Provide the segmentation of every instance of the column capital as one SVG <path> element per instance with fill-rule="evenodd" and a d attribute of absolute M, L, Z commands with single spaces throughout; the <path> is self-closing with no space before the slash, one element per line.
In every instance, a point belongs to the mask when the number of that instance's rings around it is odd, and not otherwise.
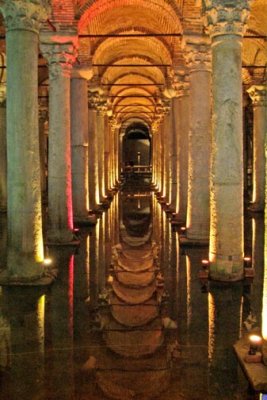
<path fill-rule="evenodd" d="M 103 96 L 102 90 L 99 86 L 99 88 L 89 88 L 88 92 L 89 104 L 89 108 L 97 111 L 102 112 L 107 108 L 107 104 L 106 100 Z"/>
<path fill-rule="evenodd" d="M 252 85 L 247 91 L 247 92 L 252 100 L 253 107 L 254 106 L 266 106 L 266 97 L 267 91 L 265 86 L 263 85 Z"/>
<path fill-rule="evenodd" d="M 211 71 L 211 51 L 210 40 L 208 36 L 204 36 L 184 35 L 184 41 L 183 46 L 185 49 L 185 58 L 186 64 L 190 72 L 191 71 Z"/>
<path fill-rule="evenodd" d="M 0 10 L 3 15 L 7 31 L 16 30 L 26 30 L 34 32 L 39 34 L 40 27 L 43 22 L 47 20 L 50 10 L 50 0 L 2 0 L 0 3 Z"/>
<path fill-rule="evenodd" d="M 189 76 L 186 70 L 178 70 L 178 69 L 173 71 L 174 76 L 173 77 L 173 86 L 176 92 L 176 97 L 178 98 L 189 95 L 189 86 L 190 88 L 189 80 Z"/>
<path fill-rule="evenodd" d="M 71 77 L 70 76 L 74 62 L 75 63 L 77 55 L 78 38 L 77 34 L 73 33 L 58 33 L 56 34 L 48 32 L 41 32 L 41 41 L 40 48 L 44 57 L 46 58 L 49 64 L 49 75 L 50 79 L 55 79 L 61 76 Z"/>
<path fill-rule="evenodd" d="M 0 83 L 0 108 L 2 105 L 2 107 L 6 105 L 6 84 L 2 83 Z"/>
<path fill-rule="evenodd" d="M 83 66 L 79 66 L 75 65 L 72 70 L 71 78 L 84 79 L 88 81 L 90 81 L 93 77 L 93 67 L 91 66 L 86 66 L 88 67 Z"/>
<path fill-rule="evenodd" d="M 204 23 L 211 37 L 215 37 L 221 35 L 237 35 L 242 36 L 246 29 L 246 23 L 249 15 L 250 7 L 250 0 L 230 0 L 226 1 L 216 0 L 204 0 L 204 10 L 205 14 Z"/>

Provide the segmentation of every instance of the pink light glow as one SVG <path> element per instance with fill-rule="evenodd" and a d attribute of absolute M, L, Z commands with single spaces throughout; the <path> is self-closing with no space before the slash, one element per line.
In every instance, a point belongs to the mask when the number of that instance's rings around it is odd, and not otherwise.
<path fill-rule="evenodd" d="M 74 278 L 74 255 L 72 255 L 70 259 L 69 266 L 69 285 L 68 290 L 69 310 L 69 332 L 70 336 L 73 336 L 73 302 Z"/>

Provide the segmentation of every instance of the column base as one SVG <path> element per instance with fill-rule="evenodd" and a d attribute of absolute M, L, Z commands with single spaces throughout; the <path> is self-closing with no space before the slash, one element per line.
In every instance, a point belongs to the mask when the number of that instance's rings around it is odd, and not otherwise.
<path fill-rule="evenodd" d="M 67 229 L 63 230 L 52 230 L 52 229 L 47 231 L 46 239 L 45 241 L 45 245 L 52 246 L 77 246 L 81 243 L 80 242 L 72 231 Z"/>
<path fill-rule="evenodd" d="M 90 214 L 90 215 L 83 217 L 75 217 L 74 220 L 74 224 L 78 226 L 95 226 L 97 222 L 97 218 L 95 214 Z"/>
<path fill-rule="evenodd" d="M 209 245 L 209 239 L 195 239 L 189 238 L 185 236 L 181 236 L 180 238 L 179 236 L 179 241 L 181 246 L 186 247 L 208 247 Z"/>
<path fill-rule="evenodd" d="M 226 262 L 222 264 L 215 264 L 211 263 L 210 266 L 210 270 L 209 279 L 213 281 L 226 282 L 236 282 L 244 280 L 245 278 L 243 263 L 242 262 L 242 266 L 229 264 L 227 266 L 227 262 Z"/>
<path fill-rule="evenodd" d="M 57 272 L 58 272 L 56 268 L 48 268 L 46 267 L 41 275 L 35 276 L 24 276 L 12 275 L 9 270 L 5 270 L 0 273 L 0 286 L 35 286 L 33 287 L 40 286 L 44 286 L 49 285 L 55 280 L 57 276 Z"/>
<path fill-rule="evenodd" d="M 262 213 L 264 212 L 264 206 L 262 206 L 256 203 L 250 203 L 250 204 L 247 209 L 248 209 L 249 212 Z"/>

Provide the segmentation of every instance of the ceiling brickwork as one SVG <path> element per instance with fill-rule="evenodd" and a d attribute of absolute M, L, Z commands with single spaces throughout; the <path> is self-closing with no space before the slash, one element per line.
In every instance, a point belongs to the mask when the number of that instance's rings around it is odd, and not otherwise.
<path fill-rule="evenodd" d="M 151 124 L 158 115 L 159 105 L 163 97 L 164 89 L 169 88 L 172 83 L 173 71 L 185 70 L 185 58 L 184 35 L 205 35 L 205 30 L 203 21 L 202 0 L 52 0 L 52 13 L 44 29 L 53 29 L 57 31 L 76 30 L 79 37 L 79 53 L 77 65 L 87 66 L 93 70 L 93 74 L 98 80 L 108 98 L 113 110 L 113 116 L 119 121 L 136 120 L 136 112 L 140 110 L 140 118 Z M 265 67 L 267 59 L 266 39 L 261 36 L 267 36 L 267 0 L 251 0 L 251 13 L 248 24 L 246 35 L 243 41 L 243 67 L 242 76 L 246 85 L 265 82 Z M 47 70 L 40 68 L 39 77 L 41 82 L 47 79 Z M 1 51 L 5 53 L 5 40 L 1 40 Z M 5 36 L 5 30 L 1 22 L 1 33 Z M 46 64 L 41 56 L 39 64 Z"/>

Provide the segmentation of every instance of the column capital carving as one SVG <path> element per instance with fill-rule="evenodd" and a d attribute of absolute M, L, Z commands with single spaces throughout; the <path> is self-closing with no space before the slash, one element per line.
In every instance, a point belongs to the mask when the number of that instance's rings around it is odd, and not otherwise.
<path fill-rule="evenodd" d="M 267 91 L 265 86 L 263 85 L 252 85 L 247 91 L 247 92 L 252 100 L 253 107 L 254 106 L 266 106 L 266 97 Z"/>
<path fill-rule="evenodd" d="M 2 0 L 0 3 L 0 10 L 3 15 L 7 31 L 14 30 L 26 30 L 34 32 L 39 34 L 40 27 L 43 22 L 47 19 L 51 9 L 49 0 Z"/>
<path fill-rule="evenodd" d="M 96 88 L 89 88 L 88 93 L 89 104 L 89 108 L 105 114 L 105 113 L 107 110 L 107 102 L 104 96 L 103 95 L 102 90 L 100 87 L 99 90 Z"/>
<path fill-rule="evenodd" d="M 71 78 L 84 79 L 88 81 L 90 81 L 93 77 L 93 67 L 91 66 L 87 67 L 83 66 L 79 66 L 75 65 L 76 66 L 72 69 L 72 73 Z"/>
<path fill-rule="evenodd" d="M 120 128 L 121 124 L 122 123 L 119 123 L 115 117 L 111 117 L 109 120 L 110 125 L 111 129 L 113 132 L 114 133 L 116 129 Z"/>
<path fill-rule="evenodd" d="M 250 7 L 250 0 L 230 0 L 226 1 L 216 0 L 204 0 L 204 10 L 205 14 L 204 23 L 211 37 L 215 37 L 220 35 L 224 35 L 231 34 L 242 36 L 246 29 L 246 23 L 249 15 Z"/>
<path fill-rule="evenodd" d="M 0 107 L 5 107 L 6 103 L 6 84 L 2 83 L 0 83 Z"/>
<path fill-rule="evenodd" d="M 43 32 L 41 34 L 41 41 L 40 48 L 44 57 L 46 58 L 49 64 L 49 79 L 55 79 L 61 76 L 70 77 L 73 65 L 75 63 L 77 55 L 77 50 L 78 38 L 76 34 L 67 34 L 65 33 L 61 35 L 58 33 L 57 35 L 49 33 Z"/>
<path fill-rule="evenodd" d="M 172 76 L 172 85 L 174 89 L 176 94 L 175 97 L 178 98 L 184 96 L 189 95 L 189 78 L 188 73 L 184 70 L 174 70 L 171 72 Z"/>
<path fill-rule="evenodd" d="M 190 72 L 191 71 L 211 71 L 211 49 L 210 42 L 209 38 L 205 37 L 195 37 L 185 36 L 185 42 L 184 46 L 185 50 L 185 58 L 186 64 Z"/>

